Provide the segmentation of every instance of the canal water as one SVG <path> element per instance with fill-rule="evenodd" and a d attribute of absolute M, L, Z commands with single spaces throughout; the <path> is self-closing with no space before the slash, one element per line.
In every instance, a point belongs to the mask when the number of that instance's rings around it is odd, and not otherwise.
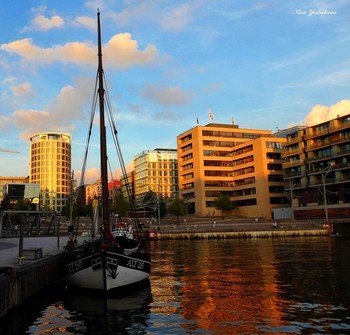
<path fill-rule="evenodd" d="M 121 298 L 104 300 L 80 294 L 69 288 L 60 289 L 56 286 L 27 302 L 21 310 L 17 310 L 1 323 L 0 335 L 39 334 L 172 334 L 350 334 L 350 237 L 334 237 L 305 237 L 265 239 L 199 240 L 167 241 L 153 241 L 151 245 L 153 265 L 150 286 L 135 293 Z"/>

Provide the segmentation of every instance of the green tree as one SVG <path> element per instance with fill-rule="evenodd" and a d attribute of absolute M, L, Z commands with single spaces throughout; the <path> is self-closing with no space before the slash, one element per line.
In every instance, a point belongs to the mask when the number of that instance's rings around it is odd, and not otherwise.
<path fill-rule="evenodd" d="M 167 208 L 165 200 L 162 196 L 160 199 L 160 218 L 164 218 L 166 216 L 167 212 Z"/>
<path fill-rule="evenodd" d="M 20 200 L 17 200 L 14 206 L 14 210 L 17 210 L 26 211 L 30 210 L 30 203 L 27 201 L 22 199 L 18 199 Z"/>
<path fill-rule="evenodd" d="M 183 199 L 181 199 L 178 197 L 176 197 L 169 202 L 168 207 L 168 213 L 169 213 L 176 216 L 177 222 L 178 225 L 179 223 L 179 217 L 185 215 L 186 213 L 186 205 Z"/>
<path fill-rule="evenodd" d="M 222 212 L 222 219 L 224 219 L 224 212 L 233 210 L 237 207 L 236 206 L 230 199 L 230 196 L 227 194 L 221 193 L 219 196 L 214 199 L 214 207 Z"/>
<path fill-rule="evenodd" d="M 128 200 L 124 197 L 122 192 L 121 191 L 117 191 L 113 200 L 112 201 L 111 211 L 117 214 L 120 218 L 125 217 L 127 213 L 130 208 L 130 204 Z"/>
<path fill-rule="evenodd" d="M 157 198 L 157 194 L 151 190 L 149 190 L 144 196 L 142 201 L 144 205 L 144 209 L 147 211 L 152 211 L 154 212 L 157 207 L 157 202 L 158 202 Z"/>

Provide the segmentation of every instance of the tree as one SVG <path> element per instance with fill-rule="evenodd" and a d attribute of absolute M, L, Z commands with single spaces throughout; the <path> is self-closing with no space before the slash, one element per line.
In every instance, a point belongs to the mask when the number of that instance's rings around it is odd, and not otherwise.
<path fill-rule="evenodd" d="M 224 219 L 224 212 L 233 210 L 237 207 L 236 206 L 230 199 L 230 196 L 227 194 L 221 193 L 219 196 L 214 199 L 214 207 L 217 209 L 222 211 L 222 219 Z"/>
<path fill-rule="evenodd" d="M 14 206 L 14 210 L 25 211 L 31 210 L 30 209 L 30 202 L 27 200 L 22 199 L 18 199 L 15 204 Z"/>
<path fill-rule="evenodd" d="M 130 208 L 130 204 L 128 200 L 125 198 L 124 197 L 122 192 L 121 191 L 117 191 L 114 198 L 112 202 L 111 211 L 117 214 L 120 218 L 125 217 L 127 213 Z"/>
<path fill-rule="evenodd" d="M 169 202 L 168 207 L 168 213 L 175 215 L 177 219 L 177 224 L 179 224 L 179 216 L 185 215 L 186 211 L 186 206 L 184 200 L 177 197 L 176 197 Z"/>
<path fill-rule="evenodd" d="M 166 202 L 165 201 L 163 197 L 161 197 L 160 200 L 160 218 L 164 218 L 166 216 L 167 212 Z"/>
<path fill-rule="evenodd" d="M 151 190 L 149 190 L 144 196 L 142 201 L 144 205 L 144 209 L 147 211 L 152 211 L 154 212 L 157 207 L 157 194 Z"/>

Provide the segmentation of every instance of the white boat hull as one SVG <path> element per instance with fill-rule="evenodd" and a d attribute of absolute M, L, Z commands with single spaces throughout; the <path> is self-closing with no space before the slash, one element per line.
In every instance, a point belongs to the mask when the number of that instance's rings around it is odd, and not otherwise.
<path fill-rule="evenodd" d="M 139 257 L 141 254 L 127 256 L 122 254 L 110 251 L 101 251 L 95 254 L 77 259 L 64 266 L 68 274 L 67 279 L 69 283 L 77 287 L 85 289 L 93 290 L 110 291 L 123 288 L 137 284 L 148 279 L 150 271 L 150 261 L 145 257 Z"/>

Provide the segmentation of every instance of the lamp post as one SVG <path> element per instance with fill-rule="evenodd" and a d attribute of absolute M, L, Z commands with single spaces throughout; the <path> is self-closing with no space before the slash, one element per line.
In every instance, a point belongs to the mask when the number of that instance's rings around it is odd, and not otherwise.
<path fill-rule="evenodd" d="M 325 214 L 326 222 L 328 222 L 328 208 L 326 192 L 326 182 L 327 174 L 331 171 L 333 167 L 331 166 L 330 166 L 322 170 L 322 180 L 323 192 L 324 210 Z"/>
<path fill-rule="evenodd" d="M 293 189 L 293 179 L 290 179 L 290 189 L 291 205 L 291 210 L 292 218 L 293 222 L 295 220 L 293 206 L 293 196 L 294 198 Z"/>
<path fill-rule="evenodd" d="M 160 185 L 158 185 L 158 195 L 157 199 L 158 205 L 158 227 L 160 227 L 160 205 L 161 201 L 160 196 L 160 189 L 159 191 Z"/>

